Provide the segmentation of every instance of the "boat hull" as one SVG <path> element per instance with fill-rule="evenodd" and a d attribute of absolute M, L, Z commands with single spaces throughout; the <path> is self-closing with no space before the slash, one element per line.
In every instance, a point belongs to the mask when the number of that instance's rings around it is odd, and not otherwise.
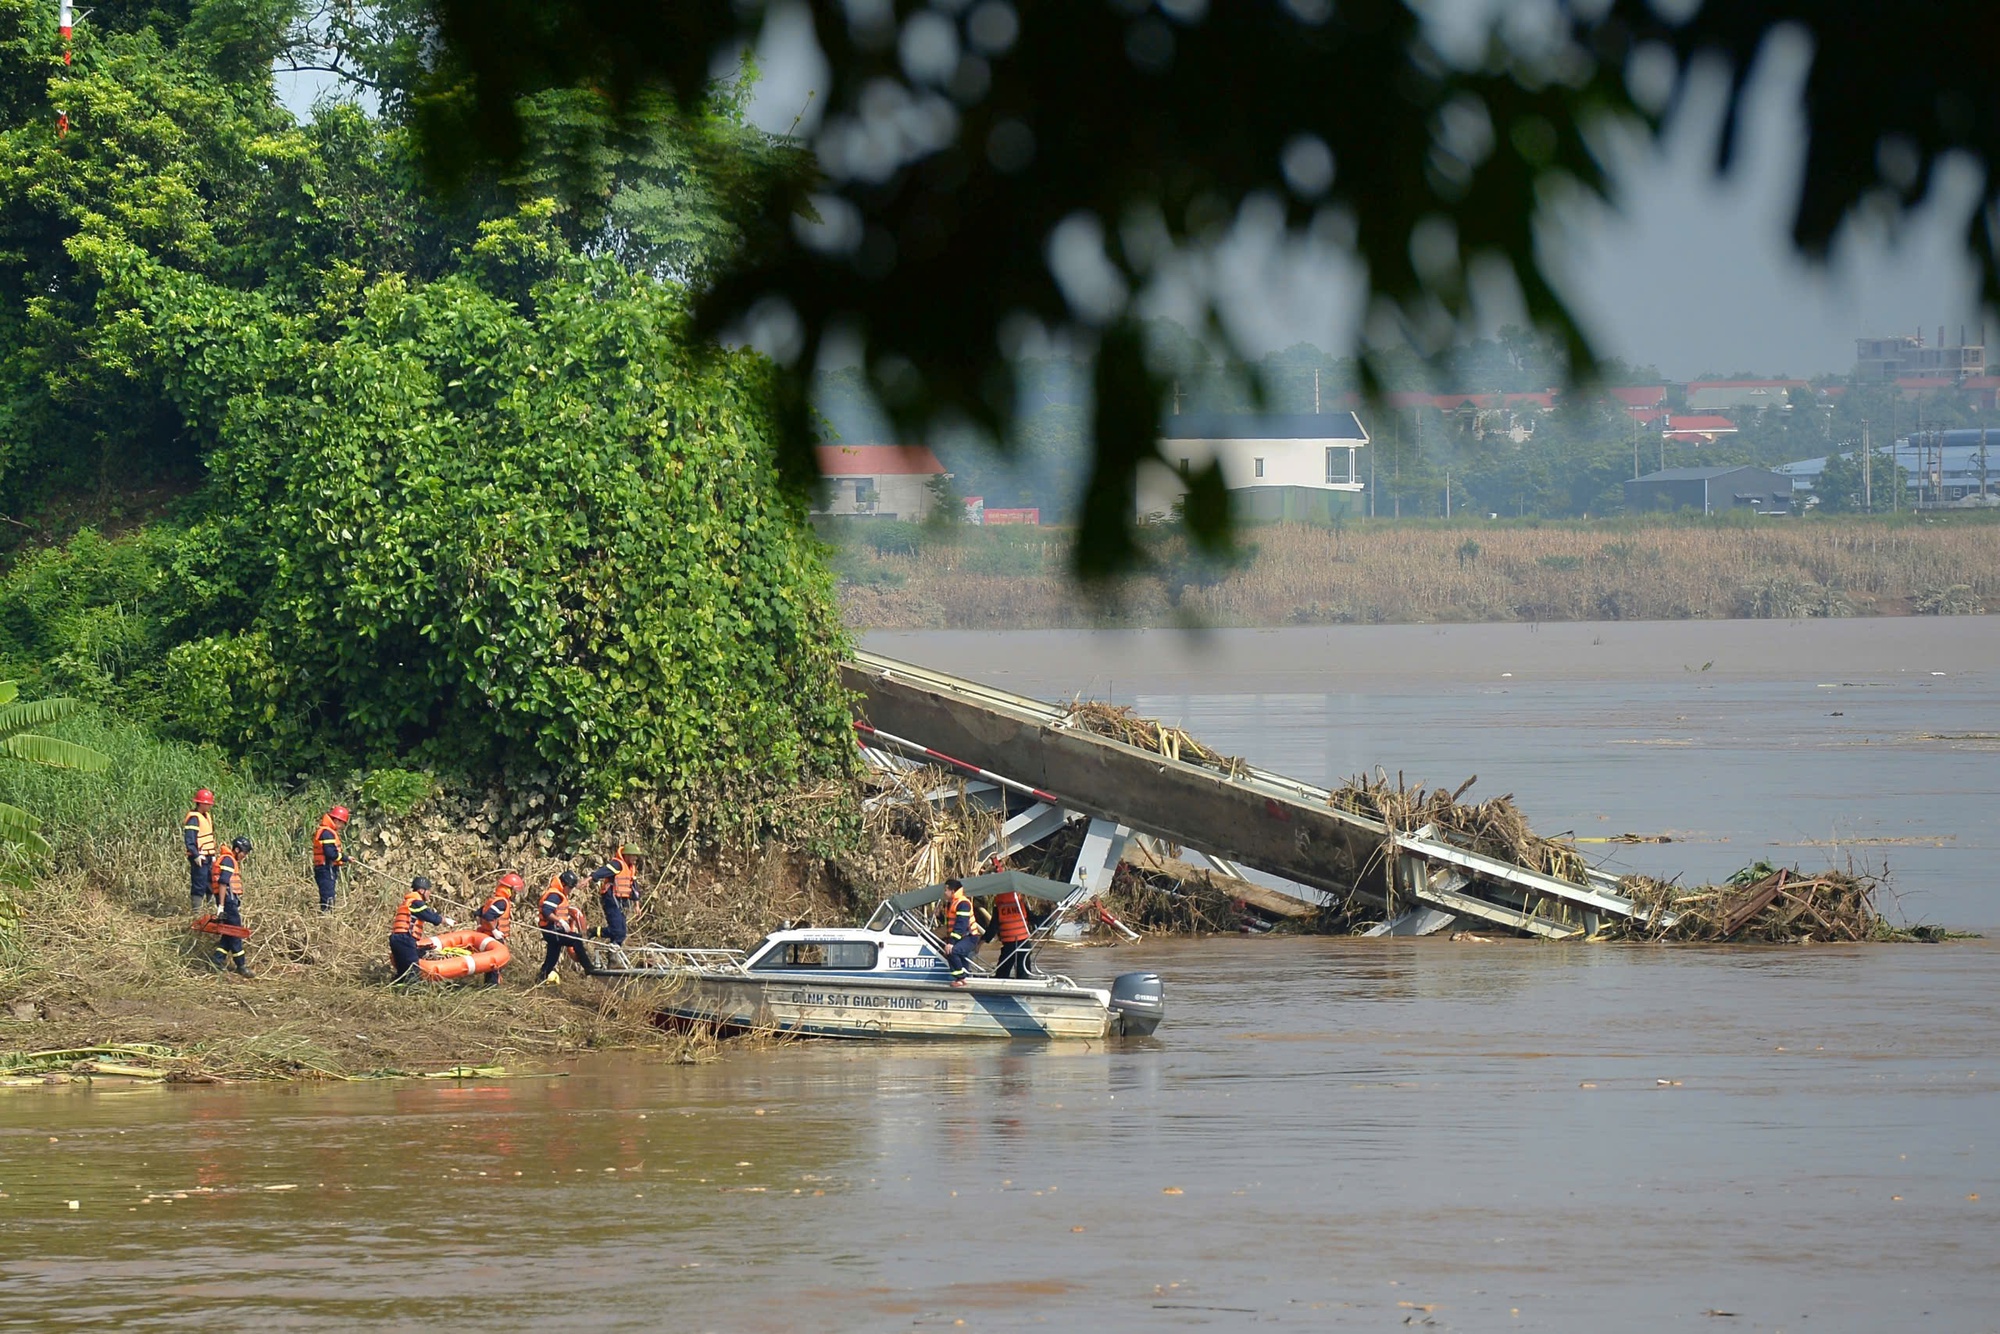
<path fill-rule="evenodd" d="M 678 1024 L 711 1026 L 728 1031 L 765 1031 L 848 1039 L 1099 1039 L 1115 1031 L 1118 1019 L 1102 993 L 1079 988 L 1026 988 L 978 978 L 963 989 L 818 976 L 806 978 L 698 975 L 687 978 L 681 990 L 663 1006 L 662 1016 Z"/>

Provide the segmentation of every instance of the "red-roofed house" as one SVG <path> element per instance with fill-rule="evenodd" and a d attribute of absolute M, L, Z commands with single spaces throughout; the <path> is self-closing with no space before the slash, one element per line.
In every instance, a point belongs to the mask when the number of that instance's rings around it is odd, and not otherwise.
<path fill-rule="evenodd" d="M 1712 443 L 1720 435 L 1737 433 L 1737 427 L 1728 417 L 1711 414 L 1668 415 L 1662 435 L 1667 438 L 1702 443 Z"/>
<path fill-rule="evenodd" d="M 1623 405 L 1636 416 L 1641 412 L 1649 409 L 1656 410 L 1664 408 L 1667 397 L 1666 385 L 1650 386 L 1608 386 L 1605 391 L 1610 397 Z"/>
<path fill-rule="evenodd" d="M 866 516 L 920 523 L 933 508 L 932 481 L 948 474 L 932 450 L 919 446 L 869 445 L 821 445 L 816 450 L 819 469 L 825 481 L 825 503 L 812 513 L 836 516 Z"/>

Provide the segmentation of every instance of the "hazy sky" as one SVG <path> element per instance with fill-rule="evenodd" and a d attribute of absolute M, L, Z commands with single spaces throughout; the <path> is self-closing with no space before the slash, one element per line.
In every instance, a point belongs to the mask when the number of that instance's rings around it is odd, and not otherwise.
<path fill-rule="evenodd" d="M 1718 80 L 1691 99 L 1662 147 L 1622 155 L 1614 162 L 1621 207 L 1567 220 L 1558 246 L 1567 291 L 1604 354 L 1657 365 L 1671 378 L 1743 370 L 1800 375 L 1851 369 L 1857 335 L 1923 330 L 1928 343 L 1943 323 L 1954 341 L 1963 321 L 1976 341 L 1972 272 L 1957 242 L 1978 184 L 1972 171 L 1957 172 L 1948 200 L 1916 219 L 1895 245 L 1881 235 L 1843 237 L 1828 268 L 1816 271 L 1794 255 L 1785 239 L 1804 148 L 1797 100 L 1808 58 L 1803 42 L 1779 42 L 1760 63 L 1745 140 L 1730 177 L 1717 181 L 1708 169 L 1719 121 Z M 1252 226 L 1206 270 L 1223 298 L 1229 325 L 1256 352 L 1305 341 L 1331 348 L 1349 343 L 1358 318 L 1356 269 L 1336 257 L 1285 254 Z M 761 126 L 778 131 L 816 124 L 818 105 L 808 94 L 824 79 L 823 65 L 797 15 L 780 7 L 760 53 L 765 76 L 751 113 Z M 1175 315 L 1186 305 L 1167 292 L 1152 308 Z M 1449 4 L 1502 3 L 1506 0 L 1446 0 Z M 1465 27 L 1463 10 L 1444 25 Z"/>
<path fill-rule="evenodd" d="M 1972 271 L 1957 241 L 1976 196 L 1978 177 L 1970 168 L 1951 175 L 1938 204 L 1918 216 L 1895 244 L 1879 234 L 1843 237 L 1828 268 L 1816 271 L 1792 254 L 1785 237 L 1804 148 L 1797 101 L 1808 58 L 1803 42 L 1778 42 L 1759 65 L 1745 143 L 1730 177 L 1717 181 L 1708 170 L 1719 114 L 1717 80 L 1692 99 L 1662 147 L 1620 155 L 1614 163 L 1621 206 L 1569 219 L 1556 246 L 1565 288 L 1604 354 L 1655 365 L 1674 379 L 1742 370 L 1800 375 L 1851 370 L 1856 336 L 1921 330 L 1929 343 L 1943 323 L 1954 341 L 1963 322 L 1978 339 Z M 1251 219 L 1213 259 L 1185 266 L 1185 275 L 1220 293 L 1226 320 L 1253 354 L 1305 341 L 1334 351 L 1350 345 L 1358 318 L 1358 271 L 1350 260 L 1285 246 Z M 799 5 L 777 4 L 759 54 L 764 76 L 750 114 L 759 125 L 776 132 L 816 126 L 825 70 Z M 1505 9 L 1513 0 L 1428 0 L 1442 40 L 1475 31 L 1481 9 Z M 324 80 L 281 79 L 286 102 L 303 113 Z M 1185 289 L 1154 292 L 1149 309 L 1175 317 L 1190 309 Z"/>

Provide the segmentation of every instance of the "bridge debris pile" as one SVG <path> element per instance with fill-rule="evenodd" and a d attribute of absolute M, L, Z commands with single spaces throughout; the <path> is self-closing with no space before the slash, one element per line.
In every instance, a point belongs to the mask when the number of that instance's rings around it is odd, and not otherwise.
<path fill-rule="evenodd" d="M 1511 793 L 1477 803 L 1462 803 L 1459 799 L 1478 781 L 1475 774 L 1452 791 L 1405 785 L 1400 773 L 1392 787 L 1385 772 L 1379 769 L 1374 777 L 1360 776 L 1330 794 L 1329 806 L 1383 822 L 1394 833 L 1412 832 L 1428 826 L 1470 850 L 1533 871 L 1579 885 L 1588 884 L 1588 865 L 1573 846 L 1536 835 L 1514 802 Z"/>
<path fill-rule="evenodd" d="M 1140 715 L 1132 707 L 1079 699 L 1072 702 L 1068 712 L 1068 726 L 1161 755 L 1174 761 L 1208 768 L 1233 777 L 1248 771 L 1248 765 L 1243 759 L 1224 755 L 1208 747 L 1183 730 Z"/>
<path fill-rule="evenodd" d="M 1874 900 L 1883 880 L 1862 870 L 1828 871 L 1812 875 L 1760 861 L 1721 884 L 1689 888 L 1641 875 L 1625 876 L 1619 887 L 1635 903 L 1635 915 L 1619 924 L 1614 934 L 1630 938 L 1719 942 L 1808 943 L 1935 939 L 1939 933 L 1925 927 L 1897 928 L 1878 911 Z"/>

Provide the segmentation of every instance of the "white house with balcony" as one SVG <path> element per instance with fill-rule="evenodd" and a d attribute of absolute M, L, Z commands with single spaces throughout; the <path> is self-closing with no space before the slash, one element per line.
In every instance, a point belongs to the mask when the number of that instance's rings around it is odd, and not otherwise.
<path fill-rule="evenodd" d="M 1218 463 L 1237 518 L 1246 521 L 1326 522 L 1362 513 L 1366 466 L 1361 453 L 1370 440 L 1354 412 L 1296 414 L 1176 414 L 1166 419 L 1160 444 L 1166 463 L 1148 462 L 1140 471 L 1136 511 L 1141 517 L 1169 514 L 1187 489 L 1185 477 Z"/>

